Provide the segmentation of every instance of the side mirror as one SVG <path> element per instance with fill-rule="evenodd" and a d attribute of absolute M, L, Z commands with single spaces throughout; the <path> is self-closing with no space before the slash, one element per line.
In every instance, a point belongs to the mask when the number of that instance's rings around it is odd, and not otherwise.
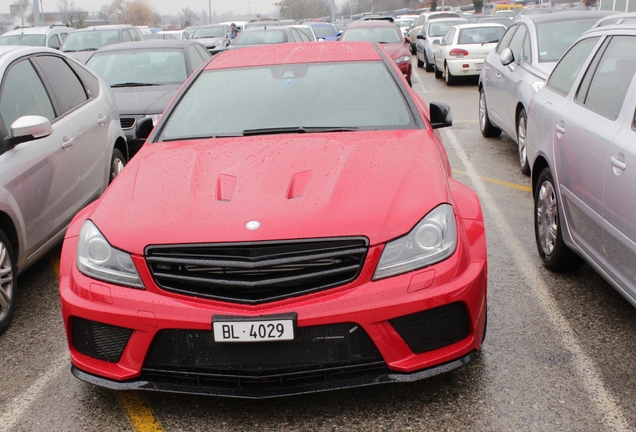
<path fill-rule="evenodd" d="M 410 37 L 406 36 L 404 37 L 405 43 L 406 44 L 410 44 L 411 42 L 411 41 Z"/>
<path fill-rule="evenodd" d="M 137 123 L 135 137 L 137 139 L 147 139 L 154 127 L 152 118 L 148 118 L 140 119 Z"/>
<path fill-rule="evenodd" d="M 444 103 L 438 102 L 431 102 L 429 112 L 430 110 L 430 123 L 432 128 L 434 129 L 452 126 L 453 118 L 450 106 Z"/>
<path fill-rule="evenodd" d="M 502 65 L 506 66 L 512 63 L 515 59 L 514 60 L 514 55 L 511 50 L 511 49 L 507 47 L 508 48 L 504 48 L 500 54 L 500 60 L 502 64 Z"/>
<path fill-rule="evenodd" d="M 9 150 L 21 143 L 39 139 L 47 137 L 53 133 L 53 129 L 49 120 L 42 116 L 28 115 L 19 118 L 12 123 L 11 128 L 11 136 L 5 137 L 4 141 L 5 149 Z"/>
<path fill-rule="evenodd" d="M 342 36 L 343 32 L 341 31 L 339 31 L 336 35 L 337 38 L 340 38 Z"/>
<path fill-rule="evenodd" d="M 425 40 L 426 38 L 424 34 L 419 34 L 416 37 L 418 38 L 416 39 Z"/>

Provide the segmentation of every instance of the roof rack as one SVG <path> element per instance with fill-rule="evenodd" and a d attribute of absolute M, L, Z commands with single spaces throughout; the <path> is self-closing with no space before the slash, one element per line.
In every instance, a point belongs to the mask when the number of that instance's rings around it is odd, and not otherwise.
<path fill-rule="evenodd" d="M 54 23 L 49 26 L 49 28 L 60 27 L 71 27 L 66 23 Z"/>
<path fill-rule="evenodd" d="M 29 25 L 21 25 L 23 26 L 18 26 L 14 27 L 14 31 L 16 29 L 31 28 L 34 26 Z"/>

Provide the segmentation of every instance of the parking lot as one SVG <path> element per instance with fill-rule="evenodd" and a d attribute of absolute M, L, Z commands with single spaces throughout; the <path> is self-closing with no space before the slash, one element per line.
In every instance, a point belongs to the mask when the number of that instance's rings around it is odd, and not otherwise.
<path fill-rule="evenodd" d="M 70 363 L 60 311 L 58 288 L 60 248 L 55 250 L 20 277 L 20 290 L 12 328 L 0 337 L 0 431 L 96 430 L 175 431 L 217 430 L 366 431 L 419 430 L 451 431 L 464 430 L 488 431 L 503 430 L 632 430 L 636 428 L 636 373 L 634 369 L 636 332 L 636 310 L 589 266 L 567 273 L 554 273 L 543 269 L 536 250 L 533 228 L 533 205 L 529 178 L 519 172 L 516 142 L 504 135 L 495 139 L 482 138 L 478 124 L 478 94 L 475 80 L 462 82 L 452 88 L 417 66 L 413 57 L 413 87 L 427 104 L 434 100 L 450 104 L 454 115 L 454 126 L 440 131 L 452 165 L 454 177 L 473 188 L 479 196 L 484 212 L 488 245 L 488 332 L 481 352 L 471 363 L 457 370 L 422 381 L 382 385 L 258 401 L 148 392 L 121 392 L 95 387 L 75 379 L 70 372 Z"/>

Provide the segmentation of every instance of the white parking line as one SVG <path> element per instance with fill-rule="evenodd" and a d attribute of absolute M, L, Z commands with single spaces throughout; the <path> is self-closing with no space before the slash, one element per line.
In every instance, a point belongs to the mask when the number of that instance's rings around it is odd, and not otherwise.
<path fill-rule="evenodd" d="M 536 259 L 531 258 L 525 248 L 516 237 L 514 231 L 492 196 L 455 135 L 450 129 L 444 129 L 443 134 L 463 164 L 473 187 L 478 194 L 483 207 L 493 216 L 494 225 L 504 237 L 512 253 L 512 257 L 516 262 L 516 267 L 533 291 L 546 315 L 561 337 L 563 347 L 572 354 L 572 362 L 575 371 L 581 380 L 589 396 L 603 416 L 603 423 L 613 431 L 630 431 L 631 428 L 610 393 L 605 387 L 594 363 L 584 352 L 568 322 L 564 317 L 546 285 L 536 267 Z"/>
<path fill-rule="evenodd" d="M 15 427 L 23 416 L 28 411 L 31 404 L 38 398 L 40 394 L 49 384 L 53 380 L 65 369 L 69 368 L 70 364 L 70 359 L 68 353 L 64 353 L 64 355 L 56 360 L 52 365 L 52 367 L 42 375 L 25 391 L 6 404 L 0 412 L 0 431 L 8 431 Z M 5 407 L 8 410 L 4 411 Z"/>

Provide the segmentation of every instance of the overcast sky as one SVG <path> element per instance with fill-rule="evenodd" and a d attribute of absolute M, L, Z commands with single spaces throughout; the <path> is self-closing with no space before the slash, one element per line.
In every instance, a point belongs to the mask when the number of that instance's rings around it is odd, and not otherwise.
<path fill-rule="evenodd" d="M 237 14 L 248 14 L 248 2 L 245 0 L 182 0 L 178 1 L 170 0 L 149 0 L 149 3 L 153 5 L 159 14 L 171 14 L 176 15 L 183 8 L 188 7 L 198 13 L 203 10 L 208 11 L 209 2 L 210 2 L 212 11 L 218 14 L 229 12 L 233 12 Z M 277 11 L 277 7 L 273 4 L 278 0 L 252 0 L 249 6 L 252 14 L 260 13 L 265 14 L 271 13 Z M 91 12 L 98 12 L 103 5 L 111 3 L 111 1 L 105 0 L 73 0 L 76 6 Z M 59 0 L 41 0 L 45 12 L 52 11 L 58 11 L 58 4 Z M 13 0 L 0 0 L 0 13 L 9 13 L 9 5 L 16 2 Z M 341 4 L 345 0 L 336 0 L 336 4 Z"/>

